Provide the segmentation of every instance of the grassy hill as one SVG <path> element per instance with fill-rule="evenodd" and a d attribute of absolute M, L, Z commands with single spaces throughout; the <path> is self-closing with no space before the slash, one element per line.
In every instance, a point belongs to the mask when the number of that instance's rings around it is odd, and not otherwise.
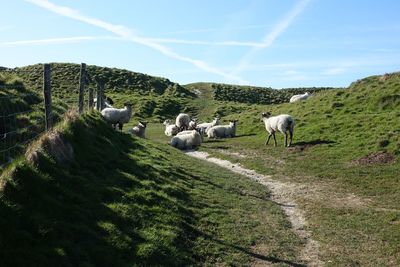
<path fill-rule="evenodd" d="M 154 266 L 221 265 L 245 265 L 255 261 L 283 264 L 300 264 L 296 259 L 301 247 L 301 241 L 294 235 L 279 205 L 268 200 L 268 190 L 251 181 L 209 164 L 188 158 L 178 150 L 147 140 L 133 138 L 126 134 L 116 132 L 103 122 L 99 113 L 95 112 L 78 117 L 68 112 L 64 121 L 29 147 L 26 155 L 15 162 L 0 177 L 0 254 L 2 266 Z"/>
<path fill-rule="evenodd" d="M 151 121 L 146 132 L 149 140 L 140 140 L 113 131 L 101 121 L 97 113 L 87 114 L 82 118 L 60 126 L 61 135 L 73 147 L 74 157 L 60 169 L 53 152 L 47 150 L 45 141 L 38 164 L 22 159 L 14 164 L 2 177 L 3 189 L 1 196 L 0 237 L 6 238 L 0 241 L 1 258 L 18 259 L 21 266 L 32 260 L 40 265 L 77 265 L 78 259 L 89 265 L 110 265 L 111 260 L 118 265 L 196 264 L 213 265 L 245 265 L 254 260 L 262 260 L 283 265 L 296 265 L 302 243 L 292 232 L 279 207 L 268 200 L 269 191 L 240 177 L 212 166 L 186 157 L 166 144 L 169 138 L 163 135 L 163 126 L 158 122 L 184 111 L 205 121 L 218 114 L 226 124 L 229 119 L 239 119 L 237 138 L 205 141 L 200 148 L 218 157 L 227 159 L 285 182 L 296 184 L 300 189 L 297 199 L 304 211 L 312 237 L 320 243 L 322 260 L 329 266 L 396 266 L 400 265 L 400 128 L 400 72 L 368 77 L 354 82 L 347 89 L 315 88 L 315 95 L 304 102 L 286 103 L 291 93 L 301 93 L 311 88 L 280 90 L 200 83 L 178 86 L 160 78 L 159 90 L 154 87 L 158 83 L 136 81 L 132 87 L 123 87 L 125 71 L 108 68 L 106 94 L 114 99 L 117 107 L 128 100 L 134 104 L 134 117 L 127 126 L 131 126 L 143 117 Z M 283 149 L 283 136 L 277 133 L 278 147 L 264 146 L 267 134 L 259 116 L 266 110 L 273 114 L 290 113 L 296 121 L 293 147 Z M 76 88 L 76 82 L 67 79 L 77 79 L 79 65 L 65 64 L 65 69 L 56 75 L 58 99 L 66 98 Z M 31 66 L 19 73 L 32 89 L 39 78 L 40 65 L 34 65 L 38 68 L 33 79 Z M 89 67 L 96 69 L 90 73 L 103 74 L 103 68 Z M 255 100 L 255 95 L 263 93 L 262 101 Z M 111 251 L 109 259 L 102 255 L 105 250 Z M 261 248 L 265 249 L 263 253 L 254 253 Z M 8 249 L 3 244 L 11 244 Z M 178 240 L 184 240 L 183 246 Z"/>
<path fill-rule="evenodd" d="M 400 264 L 400 175 L 400 73 L 389 74 L 369 77 L 354 82 L 347 89 L 327 90 L 319 92 L 313 97 L 304 102 L 269 105 L 250 105 L 246 108 L 231 109 L 222 120 L 226 122 L 232 118 L 239 119 L 238 138 L 203 143 L 202 149 L 222 158 L 226 158 L 262 173 L 273 175 L 277 179 L 293 182 L 303 188 L 303 193 L 298 194 L 298 200 L 306 211 L 310 229 L 314 237 L 320 242 L 323 252 L 320 258 L 334 266 L 396 266 Z M 259 115 L 264 111 L 269 111 L 273 114 L 291 114 L 296 122 L 293 148 L 283 148 L 283 134 L 277 134 L 278 147 L 264 146 L 267 134 Z M 241 153 L 240 157 L 234 153 Z M 229 108 L 230 103 L 224 107 Z"/>
<path fill-rule="evenodd" d="M 182 111 L 188 111 L 185 107 L 189 106 L 188 102 L 196 96 L 193 93 L 176 83 L 174 83 L 165 78 L 151 76 L 144 74 L 121 69 L 87 65 L 87 72 L 89 76 L 88 86 L 96 89 L 96 80 L 105 84 L 105 94 L 115 99 L 115 105 L 121 107 L 126 102 L 132 102 L 136 116 L 143 118 L 149 118 L 159 121 L 177 114 Z M 51 63 L 52 73 L 52 86 L 53 98 L 57 101 L 71 105 L 77 105 L 78 93 L 78 88 L 80 65 L 69 63 Z M 20 77 L 28 88 L 34 91 L 41 92 L 42 88 L 43 64 L 37 64 L 13 69 L 13 72 Z"/>

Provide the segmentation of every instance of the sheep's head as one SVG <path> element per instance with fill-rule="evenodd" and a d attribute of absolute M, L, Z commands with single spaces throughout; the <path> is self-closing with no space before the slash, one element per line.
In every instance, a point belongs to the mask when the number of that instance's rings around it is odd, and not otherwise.
<path fill-rule="evenodd" d="M 230 120 L 230 126 L 236 126 L 238 121 L 239 120 Z"/>
<path fill-rule="evenodd" d="M 171 122 L 172 121 L 168 119 L 164 121 L 163 124 L 164 125 L 166 126 L 170 124 Z"/>
<path fill-rule="evenodd" d="M 146 121 L 139 121 L 139 126 L 144 127 L 142 128 L 146 128 L 148 122 Z"/>
<path fill-rule="evenodd" d="M 263 112 L 261 115 L 262 118 L 269 118 L 271 115 L 271 113 L 269 112 Z"/>

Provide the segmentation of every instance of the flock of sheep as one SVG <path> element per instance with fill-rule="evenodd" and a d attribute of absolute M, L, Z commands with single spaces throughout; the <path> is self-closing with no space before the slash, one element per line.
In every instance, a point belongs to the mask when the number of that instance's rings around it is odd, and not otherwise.
<path fill-rule="evenodd" d="M 200 146 L 203 141 L 205 136 L 209 138 L 228 138 L 236 136 L 237 120 L 231 120 L 228 125 L 220 125 L 220 118 L 217 117 L 211 122 L 198 123 L 197 119 L 191 119 L 189 115 L 184 113 L 180 113 L 173 122 L 169 120 L 164 121 L 165 131 L 166 136 L 172 137 L 170 142 L 171 146 L 181 149 L 192 149 Z M 295 122 L 292 116 L 284 114 L 273 116 L 269 112 L 261 114 L 261 118 L 265 125 L 265 127 L 269 134 L 268 138 L 265 143 L 266 146 L 269 142 L 271 135 L 274 139 L 274 145 L 277 146 L 275 134 L 278 131 L 284 134 L 285 138 L 285 146 L 289 147 L 292 143 Z M 132 115 L 132 108 L 130 104 L 125 104 L 125 108 L 119 109 L 112 107 L 110 99 L 103 99 L 105 108 L 101 110 L 101 114 L 106 121 L 112 125 L 115 130 L 117 126 L 122 132 L 123 124 L 128 123 Z M 128 132 L 141 138 L 145 138 L 145 133 L 147 122 L 141 120 L 136 126 L 128 130 Z M 302 100 L 306 100 L 310 95 L 308 92 L 300 95 L 295 95 L 290 99 L 290 103 L 296 102 Z M 290 139 L 288 143 L 288 136 Z"/>

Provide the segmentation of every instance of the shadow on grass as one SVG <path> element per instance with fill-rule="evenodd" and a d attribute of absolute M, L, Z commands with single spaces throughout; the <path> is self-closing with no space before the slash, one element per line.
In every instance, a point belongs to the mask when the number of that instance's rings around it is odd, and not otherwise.
<path fill-rule="evenodd" d="M 204 233 L 200 233 L 203 237 L 211 240 L 214 242 L 241 252 L 255 259 L 264 261 L 272 263 L 281 263 L 289 265 L 287 266 L 300 267 L 305 267 L 308 265 L 298 263 L 291 261 L 282 259 L 272 256 L 264 255 L 260 254 L 250 251 L 247 249 L 237 245 L 231 244 L 223 240 L 217 239 L 210 235 Z"/>
<path fill-rule="evenodd" d="M 299 142 L 293 143 L 291 147 L 288 148 L 289 151 L 296 152 L 300 152 L 306 149 L 319 145 L 329 144 L 333 144 L 337 142 L 335 142 L 330 140 L 322 140 L 319 139 L 310 141 L 303 142 Z"/>
<path fill-rule="evenodd" d="M 40 154 L 37 168 L 23 160 L 14 169 L 0 194 L 0 266 L 125 266 L 140 265 L 149 266 L 194 264 L 190 243 L 195 239 L 193 230 L 190 226 L 194 224 L 194 216 L 189 208 L 191 200 L 187 188 L 189 177 L 181 175 L 177 169 L 162 165 L 161 160 L 153 154 L 160 153 L 154 148 L 147 148 L 140 141 L 131 139 L 128 135 L 117 133 L 100 120 L 89 116 L 70 125 L 64 137 L 72 144 L 74 151 L 74 161 L 62 166 L 58 165 L 51 156 L 44 152 Z"/>

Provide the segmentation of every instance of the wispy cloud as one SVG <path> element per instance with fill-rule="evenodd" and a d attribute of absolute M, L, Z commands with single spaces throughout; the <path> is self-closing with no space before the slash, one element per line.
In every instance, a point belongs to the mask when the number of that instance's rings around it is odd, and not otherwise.
<path fill-rule="evenodd" d="M 28 40 L 11 41 L 7 42 L 2 42 L 0 43 L 0 47 L 9 46 L 34 45 L 45 45 L 62 44 L 75 43 L 79 43 L 84 41 L 101 40 L 112 40 L 117 38 L 110 36 L 79 36 L 77 37 L 53 38 L 44 39 Z"/>
<path fill-rule="evenodd" d="M 174 31 L 162 33 L 162 35 L 166 35 L 183 34 L 199 33 L 218 32 L 234 31 L 243 30 L 255 29 L 264 28 L 268 28 L 272 26 L 269 24 L 259 24 L 257 25 L 248 25 L 232 27 L 211 28 L 203 29 L 184 30 L 178 31 Z"/>
<path fill-rule="evenodd" d="M 121 25 L 117 25 L 95 18 L 83 15 L 78 11 L 69 7 L 61 6 L 52 3 L 47 0 L 24 0 L 26 1 L 62 16 L 86 23 L 93 26 L 98 27 L 115 34 L 132 42 L 138 44 L 151 48 L 161 53 L 166 56 L 174 59 L 192 64 L 192 65 L 205 71 L 211 73 L 221 76 L 228 80 L 236 81 L 242 83 L 247 83 L 242 78 L 237 75 L 230 74 L 210 65 L 204 61 L 183 56 L 160 44 L 148 38 L 137 35 L 128 27 Z"/>
<path fill-rule="evenodd" d="M 276 25 L 272 30 L 272 31 L 265 35 L 262 41 L 262 45 L 258 47 L 255 47 L 249 51 L 241 58 L 239 62 L 235 68 L 231 73 L 231 75 L 237 75 L 241 73 L 246 67 L 257 52 L 261 50 L 271 46 L 276 39 L 289 27 L 297 16 L 302 13 L 307 6 L 311 0 L 303 0 L 296 5 L 295 5 L 287 15 L 280 21 Z"/>
<path fill-rule="evenodd" d="M 213 42 L 205 41 L 194 40 L 176 39 L 156 38 L 149 38 L 147 39 L 157 43 L 172 43 L 177 44 L 198 45 L 219 46 L 237 46 L 258 47 L 262 47 L 264 43 L 255 42 L 251 42 L 231 41 L 217 41 Z"/>

